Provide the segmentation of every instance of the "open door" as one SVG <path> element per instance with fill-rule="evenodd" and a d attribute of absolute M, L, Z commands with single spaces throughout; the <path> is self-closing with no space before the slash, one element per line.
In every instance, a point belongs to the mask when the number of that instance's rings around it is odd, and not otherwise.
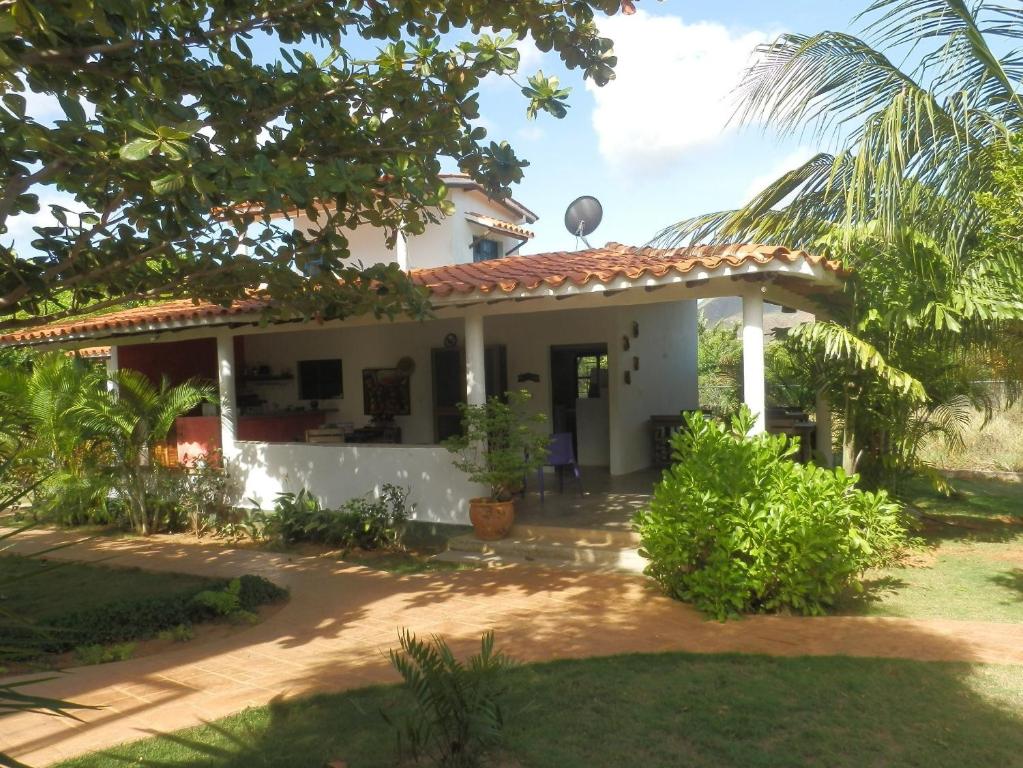
<path fill-rule="evenodd" d="M 431 356 L 433 389 L 434 435 L 437 443 L 460 433 L 461 421 L 458 405 L 465 402 L 466 394 L 464 351 L 460 348 L 434 348 Z M 502 397 L 507 390 L 507 361 L 506 348 L 502 345 L 492 345 L 485 348 L 485 391 L 487 397 L 498 395 Z"/>
<path fill-rule="evenodd" d="M 606 344 L 551 346 L 552 433 L 568 432 L 572 434 L 575 456 L 580 464 L 603 466 L 609 465 L 609 429 L 608 356 Z"/>

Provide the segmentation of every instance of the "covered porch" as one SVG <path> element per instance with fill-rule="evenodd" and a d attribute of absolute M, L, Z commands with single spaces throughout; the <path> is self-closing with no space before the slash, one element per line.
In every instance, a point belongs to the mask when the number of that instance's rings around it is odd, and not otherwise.
<path fill-rule="evenodd" d="M 267 323 L 263 305 L 246 301 L 227 307 L 179 302 L 37 332 L 43 343 L 84 346 L 111 343 L 110 368 L 131 367 L 178 381 L 194 375 L 217 383 L 220 405 L 179 420 L 174 454 L 181 460 L 216 448 L 241 481 L 240 501 L 269 506 L 277 493 L 307 488 L 331 508 L 359 495 L 378 493 L 385 482 L 410 487 L 416 519 L 433 523 L 467 524 L 469 499 L 485 493 L 454 469 L 441 441 L 459 429 L 458 403 L 479 404 L 512 388 L 530 392 L 531 407 L 547 415 L 551 432 L 570 433 L 576 458 L 583 467 L 584 496 L 576 497 L 570 483 L 562 496 L 553 491 L 540 506 L 533 487 L 521 505 L 521 520 L 622 528 L 652 487 L 659 453 L 653 423 L 700 407 L 697 365 L 699 299 L 737 295 L 742 301 L 743 399 L 757 418 L 754 433 L 769 428 L 764 373 L 764 302 L 826 315 L 828 295 L 841 290 L 840 266 L 805 253 L 771 246 L 739 246 L 668 251 L 612 245 L 587 251 L 524 256 L 412 271 L 409 277 L 431 295 L 432 316 L 425 320 L 356 317 L 320 323 L 278 316 Z M 830 413 L 822 400 L 811 428 L 817 430 L 819 451 L 827 461 L 831 446 Z"/>

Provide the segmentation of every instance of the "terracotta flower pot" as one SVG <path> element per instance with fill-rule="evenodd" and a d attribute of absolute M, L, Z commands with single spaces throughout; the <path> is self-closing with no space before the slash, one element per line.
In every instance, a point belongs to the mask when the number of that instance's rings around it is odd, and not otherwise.
<path fill-rule="evenodd" d="M 514 522 L 514 500 L 498 501 L 488 498 L 472 498 L 469 503 L 469 515 L 477 538 L 483 540 L 495 540 L 503 538 L 508 534 Z"/>

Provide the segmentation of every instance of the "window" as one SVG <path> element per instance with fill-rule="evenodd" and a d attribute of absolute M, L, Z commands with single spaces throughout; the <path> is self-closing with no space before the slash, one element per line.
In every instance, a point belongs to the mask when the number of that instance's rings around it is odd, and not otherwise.
<path fill-rule="evenodd" d="M 606 354 L 596 355 L 592 354 L 580 355 L 576 358 L 577 386 L 577 396 L 581 399 L 600 397 L 600 389 L 607 386 L 607 380 L 608 358 Z"/>
<path fill-rule="evenodd" d="M 338 359 L 327 359 L 323 360 L 307 360 L 298 362 L 298 377 L 299 399 L 316 400 L 335 399 L 343 397 L 342 370 L 342 361 Z"/>
<path fill-rule="evenodd" d="M 473 258 L 474 262 L 490 260 L 500 258 L 501 254 L 500 245 L 498 241 L 482 237 L 478 237 L 473 239 Z"/>

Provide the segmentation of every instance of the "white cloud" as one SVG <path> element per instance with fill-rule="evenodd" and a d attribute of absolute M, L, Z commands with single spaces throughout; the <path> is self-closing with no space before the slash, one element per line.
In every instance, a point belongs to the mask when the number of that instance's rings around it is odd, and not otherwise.
<path fill-rule="evenodd" d="M 531 35 L 527 35 L 524 39 L 517 41 L 512 45 L 519 51 L 519 64 L 518 73 L 522 75 L 531 75 L 540 67 L 544 57 L 544 53 L 536 45 Z"/>
<path fill-rule="evenodd" d="M 666 168 L 679 161 L 687 152 L 715 141 L 725 133 L 735 108 L 733 93 L 756 45 L 771 38 L 765 31 L 736 32 L 714 22 L 686 23 L 678 16 L 653 16 L 641 10 L 631 16 L 616 15 L 600 22 L 601 32 L 612 39 L 618 60 L 615 80 L 600 89 L 587 80 L 587 89 L 593 93 L 596 103 L 592 117 L 601 155 L 614 169 L 647 172 Z"/>
<path fill-rule="evenodd" d="M 780 158 L 764 173 L 751 178 L 743 195 L 743 203 L 748 202 L 756 195 L 787 172 L 792 170 L 805 163 L 817 153 L 808 147 L 801 146 Z"/>

